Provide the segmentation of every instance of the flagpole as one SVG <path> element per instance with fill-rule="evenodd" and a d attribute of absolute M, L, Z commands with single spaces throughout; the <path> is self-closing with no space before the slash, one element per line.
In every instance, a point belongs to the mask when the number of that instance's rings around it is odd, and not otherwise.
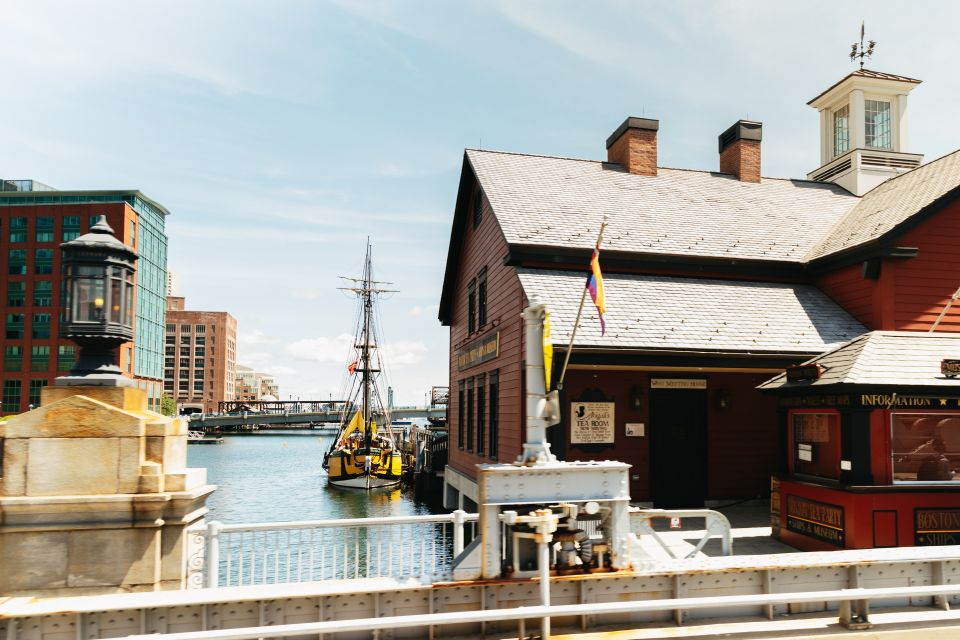
<path fill-rule="evenodd" d="M 568 347 L 565 356 L 563 367 L 557 385 L 557 389 L 562 390 L 566 372 L 572 352 L 572 348 L 584 305 L 588 287 L 584 286 L 575 322 Z M 599 250 L 602 240 L 605 228 L 607 225 L 607 217 L 604 216 L 596 242 L 595 249 Z"/>

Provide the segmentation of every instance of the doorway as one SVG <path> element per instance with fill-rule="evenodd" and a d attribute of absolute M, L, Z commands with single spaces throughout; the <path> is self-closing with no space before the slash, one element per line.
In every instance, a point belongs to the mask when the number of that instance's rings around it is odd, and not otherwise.
<path fill-rule="evenodd" d="M 653 380 L 650 392 L 650 455 L 651 495 L 655 508 L 703 508 L 706 495 L 707 461 L 707 393 L 705 381 L 689 380 L 690 385 L 702 384 L 704 388 L 691 388 L 681 387 L 656 388 L 657 380 Z"/>

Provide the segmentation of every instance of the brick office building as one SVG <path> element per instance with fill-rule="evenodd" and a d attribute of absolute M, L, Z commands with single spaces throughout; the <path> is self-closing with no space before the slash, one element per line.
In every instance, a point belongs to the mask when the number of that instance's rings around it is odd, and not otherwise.
<path fill-rule="evenodd" d="M 72 367 L 76 357 L 76 344 L 58 337 L 61 303 L 60 244 L 87 232 L 98 216 L 104 215 L 118 238 L 137 251 L 135 303 L 135 338 L 118 349 L 118 363 L 122 371 L 147 391 L 149 407 L 159 411 L 161 394 L 164 304 L 167 245 L 165 230 L 166 209 L 137 191 L 60 191 L 31 180 L 1 180 L 0 185 L 0 255 L 4 261 L 0 307 L 0 317 L 4 322 L 1 414 L 19 413 L 39 403 L 40 390 Z"/>
<path fill-rule="evenodd" d="M 588 300 L 561 398 L 564 421 L 548 430 L 554 452 L 562 459 L 616 459 L 630 463 L 632 498 L 660 506 L 699 506 L 712 501 L 766 495 L 772 471 L 787 468 L 784 422 L 777 400 L 754 389 L 777 372 L 874 329 L 928 330 L 960 282 L 953 268 L 960 255 L 960 152 L 921 166 L 921 156 L 907 152 L 906 102 L 918 80 L 865 70 L 853 72 L 808 103 L 820 112 L 821 165 L 804 180 L 761 177 L 762 124 L 740 120 L 719 136 L 719 172 L 657 167 L 658 121 L 629 117 L 607 140 L 606 162 L 475 150 L 465 151 L 438 317 L 450 330 L 450 454 L 445 478 L 447 507 L 476 501 L 475 464 L 513 461 L 520 452 L 524 431 L 521 310 L 533 299 L 546 304 L 551 314 L 555 381 L 567 346 L 601 219 L 609 218 L 601 256 L 607 299 L 606 336 Z M 571 424 L 571 413 L 598 408 L 610 415 L 607 431 L 589 434 Z M 960 309 L 954 309 L 940 323 L 940 331 L 960 331 Z"/>
<path fill-rule="evenodd" d="M 216 411 L 220 402 L 234 400 L 236 379 L 236 319 L 227 312 L 185 310 L 185 298 L 170 296 L 167 300 L 164 376 L 164 393 L 175 400 L 178 411 L 182 413 L 202 412 L 209 413 Z"/>

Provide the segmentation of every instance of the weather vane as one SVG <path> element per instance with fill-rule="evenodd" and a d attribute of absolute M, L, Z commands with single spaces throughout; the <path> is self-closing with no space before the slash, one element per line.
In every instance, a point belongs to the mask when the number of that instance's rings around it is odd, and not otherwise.
<path fill-rule="evenodd" d="M 850 60 L 853 61 L 859 58 L 860 68 L 863 69 L 864 65 L 864 58 L 871 58 L 876 44 L 875 40 L 869 40 L 865 46 L 864 44 L 865 30 L 865 23 L 862 21 L 861 30 L 861 36 L 860 43 L 853 43 L 850 54 Z"/>

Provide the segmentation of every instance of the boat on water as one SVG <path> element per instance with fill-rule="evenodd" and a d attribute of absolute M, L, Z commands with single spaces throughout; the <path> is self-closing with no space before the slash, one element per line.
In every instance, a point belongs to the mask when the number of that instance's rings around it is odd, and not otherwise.
<path fill-rule="evenodd" d="M 372 280 L 371 246 L 368 241 L 362 278 L 344 278 L 350 285 L 340 289 L 356 293 L 360 306 L 348 373 L 344 386 L 346 399 L 337 435 L 324 457 L 323 465 L 330 486 L 364 489 L 391 487 L 400 484 L 406 468 L 403 453 L 391 425 L 391 417 L 382 393 L 381 382 L 384 372 L 383 355 L 378 348 L 382 338 L 374 321 L 377 316 L 375 306 L 379 295 L 393 291 L 381 287 L 387 283 Z"/>

